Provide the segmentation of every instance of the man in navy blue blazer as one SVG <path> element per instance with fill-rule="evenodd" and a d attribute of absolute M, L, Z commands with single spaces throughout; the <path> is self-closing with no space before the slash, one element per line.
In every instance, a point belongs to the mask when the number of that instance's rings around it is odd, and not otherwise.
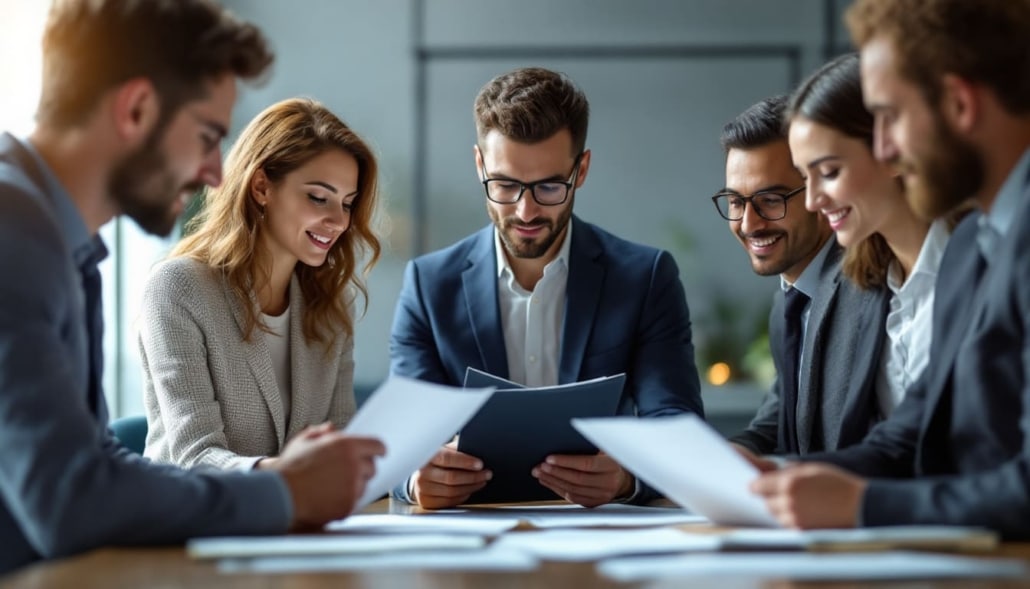
<path fill-rule="evenodd" d="M 575 195 L 587 178 L 592 154 L 585 148 L 589 111 L 586 95 L 566 76 L 540 68 L 523 68 L 499 76 L 483 86 L 474 103 L 478 142 L 474 149 L 476 168 L 486 193 L 491 225 L 445 249 L 417 258 L 408 264 L 391 334 L 391 372 L 447 385 L 461 385 L 469 366 L 530 386 L 556 385 L 624 372 L 628 378 L 619 412 L 647 417 L 692 413 L 703 415 L 688 308 L 675 261 L 667 252 L 623 240 L 572 215 Z M 654 496 L 604 453 L 592 456 L 552 455 L 532 471 L 541 484 L 570 501 L 591 507 L 616 500 L 643 501 Z M 400 497 L 432 509 L 459 504 L 485 485 L 491 475 L 478 459 L 447 446 L 397 491 Z M 533 423 L 526 423 L 526 436 L 533 436 Z"/>
<path fill-rule="evenodd" d="M 862 87 L 866 105 L 876 118 L 875 153 L 879 159 L 896 163 L 912 208 L 928 218 L 942 217 L 972 198 L 980 210 L 957 226 L 942 259 L 936 291 L 930 363 L 896 410 L 861 443 L 837 452 L 805 456 L 816 461 L 766 473 L 752 485 L 782 524 L 804 528 L 921 524 L 969 525 L 994 529 L 1007 539 L 1030 539 L 1030 262 L 1030 82 L 1030 3 L 1007 0 L 922 0 L 899 3 L 892 0 L 859 0 L 848 11 L 848 22 L 855 44 L 861 48 Z"/>

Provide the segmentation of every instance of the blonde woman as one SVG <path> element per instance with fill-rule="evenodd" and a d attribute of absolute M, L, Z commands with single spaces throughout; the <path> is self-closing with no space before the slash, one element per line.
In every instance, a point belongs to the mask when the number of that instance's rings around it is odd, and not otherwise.
<path fill-rule="evenodd" d="M 146 456 L 184 466 L 208 465 L 223 468 L 247 469 L 272 467 L 287 441 L 310 426 L 327 422 L 342 427 L 356 411 L 353 390 L 353 327 L 358 295 L 364 302 L 367 295 L 361 276 L 378 260 L 381 245 L 370 227 L 377 202 L 377 163 L 369 147 L 325 106 L 307 99 L 290 99 L 267 108 L 247 126 L 226 158 L 223 184 L 208 191 L 203 209 L 189 228 L 193 230 L 152 273 L 146 286 L 139 342 L 145 377 L 145 405 L 148 423 Z"/>

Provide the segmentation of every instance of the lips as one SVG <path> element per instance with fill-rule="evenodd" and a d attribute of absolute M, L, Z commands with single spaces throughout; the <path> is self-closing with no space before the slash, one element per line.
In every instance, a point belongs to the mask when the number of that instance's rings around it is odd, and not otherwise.
<path fill-rule="evenodd" d="M 781 233 L 775 234 L 768 234 L 745 236 L 744 241 L 749 251 L 757 255 L 761 255 L 769 253 L 779 241 L 783 238 L 785 234 Z"/>
<path fill-rule="evenodd" d="M 823 215 L 825 216 L 831 227 L 835 231 L 844 224 L 845 220 L 852 210 L 849 206 L 831 211 L 823 211 Z"/>
<path fill-rule="evenodd" d="M 333 237 L 317 233 L 310 231 L 306 231 L 307 235 L 310 241 L 317 247 L 324 250 L 328 250 L 331 246 L 333 242 Z"/>

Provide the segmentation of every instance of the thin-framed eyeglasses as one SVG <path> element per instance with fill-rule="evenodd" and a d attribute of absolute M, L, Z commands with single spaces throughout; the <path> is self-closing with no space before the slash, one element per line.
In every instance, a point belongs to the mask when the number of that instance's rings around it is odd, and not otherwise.
<path fill-rule="evenodd" d="M 747 197 L 733 191 L 724 191 L 713 196 L 712 200 L 721 216 L 728 221 L 740 221 L 744 216 L 746 207 L 750 204 L 756 214 L 764 219 L 772 221 L 783 219 L 786 214 L 786 204 L 789 199 L 803 191 L 807 186 L 803 185 L 786 193 L 772 190 L 757 192 Z"/>
<path fill-rule="evenodd" d="M 547 180 L 525 183 L 518 180 L 507 178 L 487 178 L 482 181 L 488 200 L 500 204 L 516 204 L 528 189 L 534 201 L 540 206 L 555 206 L 563 204 L 567 199 L 576 182 L 583 152 L 575 157 L 573 169 L 568 181 Z"/>

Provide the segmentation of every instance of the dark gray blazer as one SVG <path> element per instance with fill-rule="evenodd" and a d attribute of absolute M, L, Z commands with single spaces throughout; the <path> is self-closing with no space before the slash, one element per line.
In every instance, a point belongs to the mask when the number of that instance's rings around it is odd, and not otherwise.
<path fill-rule="evenodd" d="M 239 474 L 190 471 L 154 464 L 118 445 L 107 427 L 107 409 L 101 392 L 99 398 L 89 398 L 90 364 L 85 299 L 80 272 L 73 259 L 68 235 L 85 235 L 85 226 L 62 187 L 29 150 L 11 135 L 0 135 L 0 279 L 0 574 L 39 559 L 65 556 L 101 546 L 179 543 L 192 536 L 283 533 L 291 519 L 288 490 L 280 477 L 272 473 Z"/>
<path fill-rule="evenodd" d="M 833 243 L 820 268 L 819 290 L 812 299 L 800 372 L 796 420 L 801 454 L 844 447 L 859 442 L 876 422 L 879 414 L 875 390 L 875 381 L 886 333 L 884 328 L 889 304 L 888 289 L 862 290 L 843 277 L 840 270 L 841 248 Z M 777 451 L 778 432 L 782 422 L 780 402 L 782 382 L 777 378 L 765 401 L 747 429 L 730 439 L 756 453 L 767 454 Z M 784 328 L 784 294 L 777 291 L 769 320 L 770 340 L 777 374 L 790 369 L 776 343 L 781 341 Z"/>
<path fill-rule="evenodd" d="M 864 525 L 915 524 L 942 524 L 984 526 L 998 531 L 1007 539 L 1030 540 L 1030 308 L 1030 178 L 1022 179 L 1022 199 L 1006 238 L 991 251 L 990 263 L 984 270 L 976 239 L 979 215 L 971 215 L 955 229 L 940 265 L 934 305 L 934 335 L 927 369 L 889 419 L 878 425 L 862 443 L 837 453 L 814 455 L 810 459 L 831 462 L 871 479 L 859 514 Z"/>

